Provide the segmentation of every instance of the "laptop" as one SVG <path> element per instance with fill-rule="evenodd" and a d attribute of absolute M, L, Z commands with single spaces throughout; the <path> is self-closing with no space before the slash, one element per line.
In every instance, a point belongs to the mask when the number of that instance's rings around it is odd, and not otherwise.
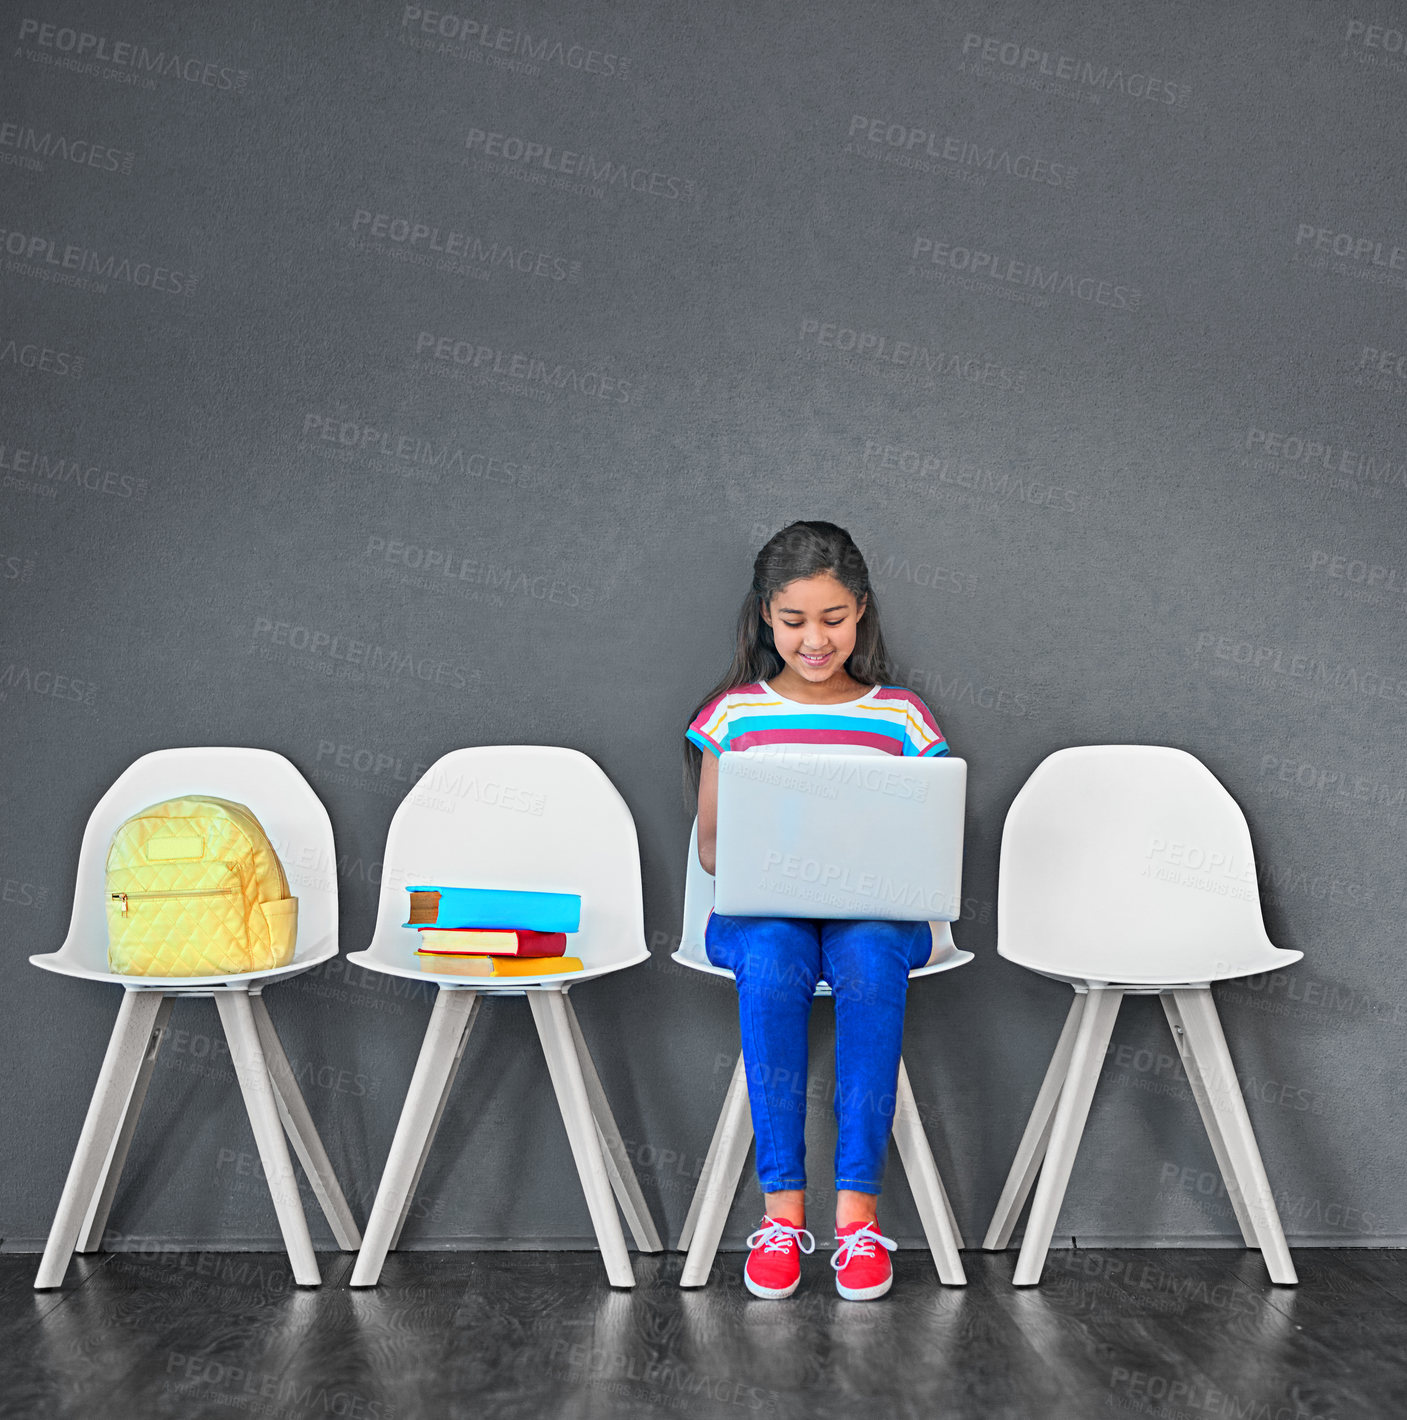
<path fill-rule="evenodd" d="M 812 918 L 955 921 L 959 918 L 967 762 L 950 756 L 922 758 L 768 746 L 723 754 L 719 761 L 714 909 L 728 915 Z"/>

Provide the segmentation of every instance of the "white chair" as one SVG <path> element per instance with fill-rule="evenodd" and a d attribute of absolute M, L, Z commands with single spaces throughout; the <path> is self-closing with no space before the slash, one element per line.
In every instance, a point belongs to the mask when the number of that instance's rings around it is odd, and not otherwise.
<path fill-rule="evenodd" d="M 1126 994 L 1159 996 L 1247 1246 L 1262 1251 L 1272 1281 L 1292 1285 L 1297 1279 L 1211 993 L 1211 982 L 1284 969 L 1304 953 L 1273 947 L 1264 929 L 1249 830 L 1237 803 L 1209 770 L 1188 752 L 1166 747 L 1115 745 L 1067 748 L 1045 758 L 1018 793 L 1006 817 L 1000 853 L 998 904 L 998 954 L 1028 969 L 1070 984 L 1076 993 L 983 1245 L 990 1250 L 1004 1249 L 1036 1177 L 1040 1175 L 1013 1280 L 1019 1287 L 1038 1283 L 1120 1003 Z"/>
<path fill-rule="evenodd" d="M 97 1252 L 169 1018 L 177 997 L 212 997 L 217 1006 L 297 1284 L 318 1285 L 320 1277 L 285 1140 L 285 1130 L 342 1250 L 356 1250 L 360 1236 L 260 994 L 268 984 L 300 973 L 337 955 L 336 857 L 330 820 L 321 802 L 296 768 L 277 752 L 245 747 L 167 749 L 144 755 L 121 774 L 95 807 L 83 833 L 69 934 L 59 951 L 28 958 L 35 966 L 67 976 L 123 986 L 123 999 L 34 1285 L 41 1289 L 61 1286 L 72 1252 Z M 244 803 L 255 813 L 279 855 L 299 906 L 295 954 L 288 965 L 239 975 L 167 978 L 119 975 L 108 970 L 105 867 L 110 838 L 122 821 L 152 803 L 188 794 L 207 794 Z"/>
<path fill-rule="evenodd" d="M 446 755 L 433 764 L 397 808 L 387 835 L 377 922 L 372 944 L 348 959 L 378 972 L 437 984 L 439 990 L 352 1275 L 351 1286 L 375 1286 L 388 1251 L 396 1246 L 483 997 L 527 995 L 611 1286 L 632 1287 L 635 1279 L 612 1198 L 613 1189 L 641 1252 L 663 1250 L 567 995 L 572 986 L 646 961 L 640 864 L 635 826 L 627 805 L 607 776 L 586 754 L 560 746 L 512 745 L 465 748 Z M 567 976 L 469 978 L 422 971 L 415 956 L 419 933 L 407 927 L 410 884 L 437 884 L 576 893 L 582 898 L 580 931 L 568 936 L 566 953 L 583 959 L 583 971 Z"/>
<path fill-rule="evenodd" d="M 740 1052 L 677 1248 L 687 1252 L 679 1286 L 688 1288 L 705 1286 L 739 1183 L 753 1137 L 744 1062 Z M 965 1286 L 966 1280 L 959 1255 L 963 1242 L 919 1115 L 903 1058 L 899 1065 L 893 1133 L 940 1280 L 946 1285 Z M 680 965 L 733 980 L 733 973 L 708 961 L 704 931 L 714 900 L 714 877 L 704 869 L 697 855 L 697 817 L 691 830 L 680 946 L 672 956 Z M 910 972 L 910 980 L 957 968 L 973 960 L 973 954 L 956 948 L 948 922 L 933 922 L 935 949 L 927 964 Z M 832 995 L 830 986 L 822 980 L 815 989 L 817 997 Z"/>

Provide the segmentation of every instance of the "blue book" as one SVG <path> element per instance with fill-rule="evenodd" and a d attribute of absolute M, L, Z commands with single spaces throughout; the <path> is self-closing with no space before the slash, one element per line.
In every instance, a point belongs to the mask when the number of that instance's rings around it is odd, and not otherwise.
<path fill-rule="evenodd" d="M 422 885 L 406 888 L 410 895 L 410 919 L 403 925 L 410 927 L 471 928 L 514 928 L 545 932 L 575 932 L 579 930 L 581 898 L 578 894 Z"/>

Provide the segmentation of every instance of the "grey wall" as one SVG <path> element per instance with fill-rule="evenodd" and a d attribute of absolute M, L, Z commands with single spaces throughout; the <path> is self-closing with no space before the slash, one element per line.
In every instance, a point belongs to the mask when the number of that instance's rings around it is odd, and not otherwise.
<path fill-rule="evenodd" d="M 38 973 L 24 959 L 62 941 L 83 822 L 108 783 L 140 753 L 170 745 L 247 742 L 289 755 L 326 799 L 338 838 L 344 951 L 370 939 L 379 853 L 394 805 L 426 763 L 462 744 L 556 742 L 591 754 L 627 798 L 640 832 L 652 963 L 578 992 L 577 1006 L 652 1206 L 677 1237 L 738 1044 L 733 989 L 674 967 L 688 826 L 677 780 L 685 717 L 722 668 L 755 549 L 795 516 L 843 522 L 869 557 L 901 679 L 925 695 L 972 776 L 962 941 L 978 961 L 912 991 L 906 1058 L 966 1236 L 981 1235 L 1069 998 L 995 956 L 995 864 L 1005 806 L 1043 755 L 1069 744 L 1128 740 L 1190 748 L 1227 784 L 1251 820 L 1271 938 L 1306 954 L 1285 976 L 1220 989 L 1222 1012 L 1291 1240 L 1400 1243 L 1407 1234 L 1399 1083 L 1407 1056 L 1407 986 L 1402 965 L 1407 458 L 1407 222 L 1399 173 L 1407 65 L 1401 22 L 1378 0 L 1343 3 L 496 5 L 417 12 L 395 3 L 122 4 L 9 6 L 3 31 L 0 371 L 0 716 L 6 747 L 0 832 L 5 1247 L 33 1247 L 47 1231 L 116 1008 L 116 992 Z M 409 1243 L 575 1245 L 590 1229 L 524 1003 L 504 1000 L 480 1018 L 406 1237 Z M 1235 1223 L 1155 1006 L 1135 1000 L 1123 1014 L 1058 1233 L 1094 1241 L 1231 1239 Z M 119 1239 L 269 1244 L 276 1226 L 211 1006 L 179 1004 L 112 1219 Z M 428 994 L 336 963 L 270 992 L 270 1004 L 355 1208 L 366 1216 L 429 1010 Z M 829 1181 L 828 1064 L 815 1060 L 814 1177 Z M 907 1242 L 921 1234 L 896 1161 L 884 1219 Z M 378 647 L 376 672 L 330 655 L 334 637 Z M 754 1182 L 732 1215 L 736 1241 L 760 1212 Z"/>

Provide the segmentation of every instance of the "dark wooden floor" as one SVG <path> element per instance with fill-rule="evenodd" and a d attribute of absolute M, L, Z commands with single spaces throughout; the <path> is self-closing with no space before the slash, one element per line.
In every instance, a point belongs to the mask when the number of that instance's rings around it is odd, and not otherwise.
<path fill-rule="evenodd" d="M 350 1256 L 325 1255 L 321 1290 L 293 1288 L 282 1254 L 216 1253 L 119 1254 L 76 1260 L 63 1292 L 32 1292 L 36 1256 L 0 1255 L 0 1415 L 31 1417 L 343 1416 L 351 1420 L 408 1420 L 412 1417 L 613 1417 L 678 1414 L 697 1417 L 921 1417 L 1059 1420 L 1130 1414 L 1181 1420 L 1403 1420 L 1407 1408 L 1407 1252 L 1296 1250 L 1299 1288 L 1272 1288 L 1257 1255 L 1228 1250 L 1090 1251 L 1052 1252 L 1043 1286 L 1019 1291 L 1009 1285 L 1015 1254 L 964 1253 L 968 1288 L 941 1288 L 924 1254 L 901 1254 L 891 1295 L 876 1304 L 840 1301 L 825 1254 L 807 1258 L 801 1291 L 785 1303 L 753 1300 L 740 1285 L 741 1255 L 723 1256 L 707 1289 L 679 1291 L 679 1256 L 635 1257 L 637 1289 L 613 1293 L 594 1253 L 393 1253 L 377 1290 L 349 1290 Z"/>

